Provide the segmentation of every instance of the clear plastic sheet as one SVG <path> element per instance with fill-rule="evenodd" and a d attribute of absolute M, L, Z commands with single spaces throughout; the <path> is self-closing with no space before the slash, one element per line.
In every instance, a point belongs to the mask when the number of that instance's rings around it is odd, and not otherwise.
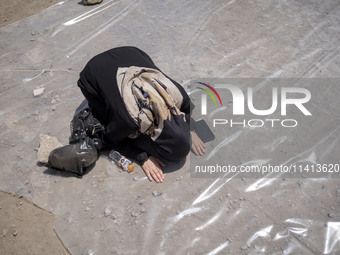
<path fill-rule="evenodd" d="M 140 166 L 131 174 L 121 171 L 103 155 L 98 161 L 95 167 L 81 179 L 36 165 L 36 156 L 40 133 L 55 136 L 64 144 L 68 143 L 69 125 L 76 107 L 84 100 L 76 84 L 79 73 L 90 58 L 107 49 L 123 45 L 134 45 L 144 50 L 165 73 L 181 83 L 189 91 L 190 80 L 200 78 L 249 78 L 260 77 L 283 78 L 339 78 L 340 5 L 338 1 L 181 1 L 121 1 L 105 0 L 99 5 L 85 7 L 74 1 L 65 1 L 38 14 L 0 29 L 1 51 L 0 66 L 0 115 L 1 167 L 0 190 L 23 196 L 56 215 L 56 232 L 72 254 L 340 254 L 340 181 L 336 178 L 190 178 L 190 157 L 178 171 L 168 171 L 162 184 L 147 181 Z M 268 153 L 282 156 L 282 162 L 292 159 L 291 155 L 305 157 L 314 162 L 324 159 L 338 160 L 339 156 L 339 103 L 333 101 L 328 104 L 326 94 L 339 99 L 339 85 L 315 88 L 313 95 L 325 105 L 317 114 L 331 121 L 331 125 L 323 125 L 316 117 L 310 129 L 302 129 L 299 133 L 282 130 L 279 137 L 273 137 L 270 132 L 259 133 L 253 129 L 246 129 L 248 139 L 237 132 L 227 140 L 223 148 L 230 159 L 244 163 L 263 160 Z M 44 94 L 34 98 L 32 90 L 44 87 Z M 212 150 L 212 143 L 207 143 L 207 151 Z"/>

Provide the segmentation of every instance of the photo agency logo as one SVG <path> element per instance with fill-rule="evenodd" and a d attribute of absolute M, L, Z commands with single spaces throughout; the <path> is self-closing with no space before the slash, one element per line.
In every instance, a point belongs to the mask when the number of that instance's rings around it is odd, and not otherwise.
<path fill-rule="evenodd" d="M 228 116 L 232 118 L 211 118 L 213 127 L 223 126 L 236 127 L 249 127 L 253 128 L 270 127 L 274 128 L 278 126 L 291 128 L 298 126 L 298 119 L 288 117 L 288 108 L 297 115 L 296 111 L 304 116 L 312 116 L 312 114 L 308 109 L 307 104 L 311 99 L 311 94 L 308 89 L 301 87 L 276 87 L 256 88 L 255 84 L 251 87 L 247 80 L 247 87 L 243 84 L 233 84 L 221 81 L 215 81 L 207 82 L 195 81 L 202 86 L 196 88 L 203 91 L 198 99 L 196 95 L 195 103 L 200 100 L 201 117 L 204 118 L 208 117 L 208 113 L 213 116 L 217 112 L 223 112 L 224 116 Z M 229 107 L 223 107 L 222 101 L 229 102 Z M 258 98 L 255 97 L 258 92 Z M 209 100 L 207 95 L 211 96 Z M 219 104 L 215 98 L 217 97 Z M 213 102 L 213 106 L 209 101 Z"/>
<path fill-rule="evenodd" d="M 199 87 L 196 88 L 200 89 L 207 93 L 205 94 L 202 94 L 202 100 L 201 107 L 203 116 L 204 115 L 206 115 L 207 111 L 207 96 L 206 94 L 208 94 L 212 99 L 215 104 L 216 105 L 217 105 L 216 101 L 213 95 L 206 89 Z M 200 84 L 205 86 L 211 90 L 217 97 L 218 98 L 221 105 L 222 107 L 222 101 L 219 94 L 217 92 L 213 87 L 207 84 L 202 82 L 197 82 Z"/>
<path fill-rule="evenodd" d="M 206 153 L 199 156 L 191 153 L 190 160 L 190 177 L 223 177 L 228 178 L 236 176 L 240 178 L 244 177 L 257 178 L 318 178 L 333 177 L 340 178 L 339 163 L 339 138 L 340 130 L 338 114 L 339 110 L 338 99 L 340 95 L 340 79 L 328 78 L 242 78 L 202 79 L 191 80 L 189 94 L 194 106 L 191 110 L 192 116 L 195 121 L 192 127 L 196 133 L 206 144 Z"/>

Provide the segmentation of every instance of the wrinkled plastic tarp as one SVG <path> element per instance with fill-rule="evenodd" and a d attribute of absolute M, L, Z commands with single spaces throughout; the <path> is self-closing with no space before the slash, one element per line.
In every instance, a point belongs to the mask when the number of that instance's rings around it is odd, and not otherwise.
<path fill-rule="evenodd" d="M 107 49 L 124 45 L 134 45 L 146 51 L 161 69 L 189 90 L 190 80 L 200 78 L 248 78 L 261 77 L 284 78 L 339 78 L 340 1 L 158 1 L 104 1 L 99 5 L 86 7 L 69 0 L 56 5 L 40 13 L 0 29 L 1 51 L 0 63 L 1 83 L 0 113 L 1 167 L 0 190 L 21 195 L 56 215 L 56 232 L 72 254 L 269 254 L 338 254 L 340 250 L 340 181 L 335 178 L 190 178 L 190 157 L 179 170 L 167 173 L 162 184 L 147 181 L 140 166 L 131 174 L 121 171 L 103 155 L 88 174 L 81 179 L 69 174 L 63 174 L 35 164 L 40 133 L 55 136 L 64 144 L 68 143 L 69 125 L 75 109 L 84 100 L 76 84 L 79 73 L 90 58 Z M 298 133 L 284 129 L 277 138 L 269 132 L 259 132 L 255 129 L 246 129 L 248 140 L 240 134 L 222 148 L 231 161 L 246 162 L 255 161 L 269 152 L 273 155 L 288 153 L 282 161 L 291 159 L 291 154 L 309 157 L 317 163 L 320 158 L 339 158 L 339 102 L 329 102 L 332 107 L 327 108 L 327 93 L 331 93 L 333 98 L 339 98 L 339 85 L 314 88 L 313 96 L 323 101 L 324 106 L 316 116 L 327 116 L 331 124 L 323 126 L 315 117 L 310 128 L 301 129 Z M 43 95 L 33 97 L 33 89 L 44 88 Z M 207 143 L 207 151 L 213 149 L 212 143 Z M 256 140 L 261 140 L 261 146 L 256 146 Z"/>

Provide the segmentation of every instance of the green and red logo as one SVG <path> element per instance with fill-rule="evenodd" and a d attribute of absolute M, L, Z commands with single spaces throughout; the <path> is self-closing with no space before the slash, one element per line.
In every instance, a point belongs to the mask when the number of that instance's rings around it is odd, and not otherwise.
<path fill-rule="evenodd" d="M 220 97 L 216 90 L 211 86 L 208 84 L 201 82 L 196 82 L 198 83 L 205 86 L 211 90 L 217 97 L 218 98 L 221 105 L 222 107 L 222 102 Z M 202 90 L 208 94 L 212 99 L 214 102 L 216 106 L 217 104 L 217 103 L 214 97 L 210 91 L 206 89 L 199 87 L 197 87 L 197 88 Z"/>

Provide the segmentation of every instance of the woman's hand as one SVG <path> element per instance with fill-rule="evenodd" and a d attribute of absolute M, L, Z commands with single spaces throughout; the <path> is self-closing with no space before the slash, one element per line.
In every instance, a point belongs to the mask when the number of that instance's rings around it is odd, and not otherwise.
<path fill-rule="evenodd" d="M 162 182 L 163 182 L 164 179 L 164 175 L 161 169 L 161 167 L 165 166 L 165 165 L 162 161 L 157 158 L 153 156 L 150 156 L 144 163 L 142 166 L 142 168 L 144 171 L 149 180 L 152 181 L 153 178 L 157 183 Z"/>
<path fill-rule="evenodd" d="M 191 135 L 192 143 L 191 147 L 193 152 L 197 155 L 201 155 L 205 154 L 205 146 L 203 142 L 198 136 L 195 132 L 191 131 L 190 130 Z"/>

